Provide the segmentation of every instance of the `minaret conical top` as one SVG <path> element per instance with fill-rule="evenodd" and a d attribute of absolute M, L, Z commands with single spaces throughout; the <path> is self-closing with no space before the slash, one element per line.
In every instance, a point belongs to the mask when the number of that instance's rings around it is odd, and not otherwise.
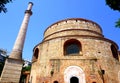
<path fill-rule="evenodd" d="M 32 9 L 33 3 L 31 2 L 29 2 L 27 10 L 31 10 Z"/>

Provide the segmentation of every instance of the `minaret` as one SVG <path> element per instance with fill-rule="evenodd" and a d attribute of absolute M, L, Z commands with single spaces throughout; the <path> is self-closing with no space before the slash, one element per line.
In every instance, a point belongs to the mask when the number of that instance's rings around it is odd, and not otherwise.
<path fill-rule="evenodd" d="M 29 2 L 27 10 L 25 11 L 25 15 L 22 23 L 17 37 L 15 43 L 13 47 L 13 49 L 9 57 L 6 59 L 4 67 L 0 78 L 0 83 L 19 83 L 21 73 L 23 62 L 22 57 L 22 53 L 24 45 L 24 43 L 26 35 L 28 24 L 31 14 L 32 16 L 32 11 L 31 11 L 33 4 L 32 2 Z"/>
<path fill-rule="evenodd" d="M 10 56 L 8 57 L 11 58 L 18 59 L 22 60 L 22 52 L 23 48 L 26 35 L 28 24 L 31 14 L 32 16 L 32 11 L 31 11 L 33 3 L 31 2 L 30 1 L 27 9 L 25 12 L 25 15 L 23 21 L 19 32 L 15 43 L 12 51 Z"/>

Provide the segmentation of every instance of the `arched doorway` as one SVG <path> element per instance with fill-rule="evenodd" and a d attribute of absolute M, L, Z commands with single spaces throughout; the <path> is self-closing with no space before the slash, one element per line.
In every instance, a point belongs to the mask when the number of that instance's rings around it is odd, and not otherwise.
<path fill-rule="evenodd" d="M 83 69 L 78 66 L 69 66 L 65 69 L 64 74 L 64 83 L 86 83 L 85 76 L 85 74 L 83 70 L 81 70 Z"/>
<path fill-rule="evenodd" d="M 71 83 L 79 83 L 79 79 L 76 77 L 71 77 L 70 82 Z"/>

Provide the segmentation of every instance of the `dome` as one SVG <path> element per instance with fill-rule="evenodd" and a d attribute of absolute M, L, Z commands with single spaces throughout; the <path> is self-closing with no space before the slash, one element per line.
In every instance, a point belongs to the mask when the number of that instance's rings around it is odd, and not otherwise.
<path fill-rule="evenodd" d="M 102 32 L 102 30 L 100 26 L 96 23 L 92 21 L 81 18 L 69 18 L 71 19 L 67 19 L 59 21 L 53 24 L 46 29 L 44 33 L 44 40 L 53 39 L 51 38 L 66 36 L 70 35 L 72 36 L 77 35 L 92 36 L 103 37 Z"/>

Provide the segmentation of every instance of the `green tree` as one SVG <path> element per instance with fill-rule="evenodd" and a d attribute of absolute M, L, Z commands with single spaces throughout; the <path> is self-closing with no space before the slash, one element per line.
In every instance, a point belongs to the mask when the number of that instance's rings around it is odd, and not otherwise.
<path fill-rule="evenodd" d="M 22 68 L 22 72 L 29 71 L 31 70 L 31 65 L 27 66 Z"/>
<path fill-rule="evenodd" d="M 116 10 L 120 12 L 120 0 L 106 0 L 106 3 L 111 9 Z M 120 28 L 120 17 L 117 22 L 116 20 L 116 25 L 115 26 L 119 28 Z"/>
<path fill-rule="evenodd" d="M 20 83 L 24 83 L 24 81 L 26 78 L 26 74 L 24 74 L 22 73 L 29 72 L 30 72 L 31 68 L 31 65 L 27 66 L 22 68 L 22 72 L 20 80 Z"/>
<path fill-rule="evenodd" d="M 5 14 L 7 12 L 7 8 L 5 6 L 6 4 L 12 2 L 12 0 L 0 0 L 0 13 L 3 11 Z"/>

